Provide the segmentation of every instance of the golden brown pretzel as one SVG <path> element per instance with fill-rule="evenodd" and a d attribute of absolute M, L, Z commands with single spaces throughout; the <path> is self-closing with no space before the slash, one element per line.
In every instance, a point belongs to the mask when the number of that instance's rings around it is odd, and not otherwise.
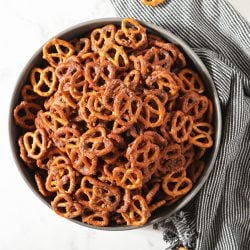
<path fill-rule="evenodd" d="M 154 143 L 152 136 L 143 134 L 139 136 L 128 146 L 126 154 L 127 158 L 130 160 L 132 167 L 143 168 L 148 165 L 152 163 L 157 161 L 160 153 L 160 149 L 158 145 Z"/>
<path fill-rule="evenodd" d="M 93 89 L 97 91 L 103 89 L 101 88 L 105 85 L 106 81 L 108 81 L 116 78 L 116 68 L 111 62 L 105 61 L 103 63 L 97 62 L 90 62 L 86 64 L 85 69 L 85 76 L 86 80 Z"/>
<path fill-rule="evenodd" d="M 142 107 L 142 110 L 139 117 L 139 121 L 146 127 L 144 128 L 151 128 L 158 127 L 162 125 L 164 119 L 164 115 L 165 111 L 164 105 L 157 95 L 154 95 L 152 92 L 150 95 L 150 93 L 145 96 Z"/>
<path fill-rule="evenodd" d="M 150 216 L 150 211 L 147 204 L 145 200 L 142 196 L 138 195 L 134 195 L 136 196 L 133 196 L 130 204 L 129 207 L 126 212 L 122 212 L 121 214 L 125 221 L 126 221 L 127 225 L 138 226 L 144 225 L 147 221 Z"/>
<path fill-rule="evenodd" d="M 70 152 L 69 158 L 73 164 L 73 168 L 83 175 L 92 175 L 96 173 L 97 165 L 97 157 L 90 159 L 87 157 L 81 154 L 79 148 L 73 148 Z"/>
<path fill-rule="evenodd" d="M 92 159 L 97 156 L 97 157 L 106 155 L 107 154 L 112 151 L 113 147 L 113 144 L 111 140 L 107 138 L 106 133 L 106 131 L 104 127 L 98 126 L 99 127 L 92 128 L 90 129 L 81 136 L 80 141 L 80 149 L 82 154 L 91 159 Z"/>
<path fill-rule="evenodd" d="M 86 37 L 84 37 L 77 39 L 77 38 L 70 41 L 70 42 L 74 47 L 74 49 L 77 54 L 81 52 L 82 53 L 86 53 L 90 51 L 91 47 L 91 43 L 90 39 Z"/>
<path fill-rule="evenodd" d="M 33 87 L 32 86 L 27 84 L 23 86 L 21 92 L 22 100 L 25 101 L 34 103 L 39 104 L 43 103 L 42 102 L 42 98 L 37 94 L 33 91 Z"/>
<path fill-rule="evenodd" d="M 193 185 L 191 180 L 190 179 L 186 177 L 186 171 L 184 170 L 176 172 L 171 172 L 164 177 L 162 183 L 162 188 L 165 193 L 170 196 L 174 198 L 187 193 L 190 191 Z"/>
<path fill-rule="evenodd" d="M 204 89 L 204 84 L 198 74 L 192 70 L 187 68 L 184 69 L 183 69 L 178 73 L 178 77 L 179 77 L 181 81 L 179 82 L 181 83 L 180 85 L 182 92 L 187 93 L 185 92 L 194 91 L 200 94 L 204 92 L 205 88 Z"/>
<path fill-rule="evenodd" d="M 57 192 L 71 194 L 74 192 L 75 188 L 75 173 L 71 167 L 69 166 L 71 165 L 58 164 L 60 165 L 54 165 L 50 167 L 48 177 L 47 177 L 45 185 L 47 190 L 51 192 Z"/>
<path fill-rule="evenodd" d="M 129 189 L 130 190 L 139 188 L 142 186 L 142 182 L 143 178 L 141 171 L 138 169 L 127 169 L 122 166 L 117 166 L 119 167 L 115 167 L 112 172 L 113 177 L 115 180 L 117 185 L 120 186 L 125 189 Z"/>
<path fill-rule="evenodd" d="M 142 102 L 140 97 L 126 93 L 125 91 L 122 91 L 116 95 L 114 102 L 114 111 L 113 113 L 116 118 L 114 123 L 113 132 L 118 134 L 127 130 L 136 122 L 140 114 L 142 106 Z"/>
<path fill-rule="evenodd" d="M 98 119 L 105 121 L 111 121 L 115 119 L 115 115 L 103 105 L 103 97 L 101 93 L 99 92 L 91 91 L 93 92 L 87 93 L 84 95 L 79 103 L 79 113 L 82 118 L 86 122 L 92 127 L 94 127 Z"/>
<path fill-rule="evenodd" d="M 42 158 L 46 152 L 47 150 L 48 142 L 48 138 L 46 133 L 44 129 L 37 129 L 33 132 L 28 132 L 24 134 L 23 139 L 23 143 L 28 157 L 36 160 Z"/>
<path fill-rule="evenodd" d="M 137 49 L 141 47 L 147 43 L 147 40 L 146 29 L 133 19 L 129 18 L 126 18 L 122 20 L 121 29 L 116 32 L 115 37 L 116 42 L 120 45 L 134 49 Z"/>
<path fill-rule="evenodd" d="M 55 67 L 59 64 L 63 62 L 69 57 L 74 54 L 74 49 L 73 45 L 68 42 L 65 41 L 57 38 L 54 38 L 45 44 L 43 48 L 43 59 L 47 60 L 49 64 L 53 67 Z"/>
<path fill-rule="evenodd" d="M 91 38 L 91 46 L 93 51 L 95 52 L 99 52 L 104 49 L 105 49 L 105 47 L 114 42 L 114 40 L 116 28 L 115 26 L 110 24 L 111 25 L 107 25 L 101 28 L 95 29 L 92 31 L 90 36 Z"/>
<path fill-rule="evenodd" d="M 67 152 L 67 148 L 73 148 L 78 145 L 79 140 L 80 136 L 80 133 L 76 128 L 72 127 L 65 126 L 63 127 L 58 128 L 53 135 L 53 139 L 55 146 L 57 146 L 61 151 L 66 152 Z"/>
<path fill-rule="evenodd" d="M 189 138 L 190 133 L 191 135 L 193 124 L 193 119 L 191 116 L 187 115 L 186 115 L 181 111 L 175 111 L 173 115 L 171 124 L 171 128 L 170 133 L 172 137 L 177 143 L 181 143 L 188 140 Z"/>
<path fill-rule="evenodd" d="M 177 76 L 174 74 L 167 71 L 154 71 L 151 76 L 146 80 L 146 84 L 151 87 L 155 87 L 158 89 L 165 91 L 169 96 L 169 100 L 175 99 L 178 96 L 180 88 L 179 84 L 179 80 Z"/>
<path fill-rule="evenodd" d="M 34 68 L 31 73 L 30 77 L 30 81 L 33 87 L 34 92 L 43 97 L 47 97 L 52 95 L 56 89 L 57 83 L 57 78 L 55 74 L 54 68 L 49 66 L 44 69 L 38 68 Z"/>
<path fill-rule="evenodd" d="M 161 155 L 159 167 L 159 171 L 163 174 L 165 174 L 168 172 L 176 171 L 184 169 L 186 161 L 185 162 L 185 158 L 181 151 L 181 148 L 179 144 L 170 144 L 164 149 Z"/>
<path fill-rule="evenodd" d="M 104 49 L 100 51 L 100 57 L 101 63 L 104 63 L 105 60 L 107 60 L 111 62 L 117 69 L 117 70 L 122 71 L 127 70 L 129 67 L 129 60 L 127 55 L 122 46 L 119 46 L 115 44 L 111 43 L 104 48 Z"/>
<path fill-rule="evenodd" d="M 65 126 L 68 124 L 68 120 L 67 117 L 61 107 L 57 106 L 54 106 L 53 111 L 55 112 L 45 111 L 39 111 L 38 113 L 35 121 L 36 127 L 43 128 L 47 131 L 48 135 L 50 135 L 54 132 L 61 127 Z"/>
<path fill-rule="evenodd" d="M 41 106 L 37 104 L 29 102 L 23 101 L 20 104 L 15 107 L 14 111 L 14 115 L 15 123 L 25 130 L 33 130 L 35 127 L 34 121 L 38 111 L 41 109 Z"/>
<path fill-rule="evenodd" d="M 71 196 L 68 194 L 58 194 L 55 198 L 51 203 L 52 209 L 59 215 L 66 218 L 74 218 L 81 215 L 82 211 L 82 208 L 80 204 L 72 200 Z"/>
<path fill-rule="evenodd" d="M 109 220 L 108 213 L 104 212 L 95 212 L 92 210 L 88 208 L 84 208 L 84 211 L 82 217 L 82 222 L 99 227 L 103 227 L 108 225 L 109 224 Z"/>
<path fill-rule="evenodd" d="M 182 103 L 181 108 L 183 112 L 187 114 L 192 115 L 194 120 L 200 119 L 206 112 L 208 108 L 208 99 L 206 96 L 202 96 L 196 93 L 197 92 L 190 91 L 184 95 L 182 99 Z"/>
<path fill-rule="evenodd" d="M 152 47 L 151 49 L 147 50 L 147 51 L 143 57 L 137 57 L 140 58 L 141 68 L 142 72 L 146 69 L 142 70 L 143 64 L 144 63 L 145 65 L 143 66 L 147 68 L 147 71 L 152 71 L 150 72 L 156 71 L 160 71 L 165 70 L 169 71 L 172 65 L 173 65 L 173 61 L 169 53 L 165 50 L 160 48 Z"/>

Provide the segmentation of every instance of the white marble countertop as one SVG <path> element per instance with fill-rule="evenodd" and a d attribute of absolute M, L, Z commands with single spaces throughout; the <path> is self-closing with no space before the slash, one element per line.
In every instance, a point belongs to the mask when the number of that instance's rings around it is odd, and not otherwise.
<path fill-rule="evenodd" d="M 141 249 L 145 250 L 164 249 L 165 244 L 162 239 L 162 232 L 154 230 L 150 227 L 143 229 L 121 232 L 110 232 L 91 230 L 72 223 L 56 215 L 40 202 L 29 189 L 20 176 L 14 163 L 10 150 L 8 138 L 8 123 L 9 101 L 18 75 L 33 53 L 48 39 L 65 28 L 89 19 L 116 16 L 115 12 L 109 0 L 79 0 L 69 1 L 63 0 L 59 1 L 45 0 L 41 1 L 27 0 L 0 0 L 0 26 L 1 34 L 0 45 L 1 51 L 0 56 L 0 96 L 1 118 L 0 135 L 1 163 L 0 188 L 1 192 L 0 213 L 0 250 L 50 250 L 63 249 L 78 250 L 82 249 L 87 250 L 91 249 L 128 250 Z M 250 3 L 246 0 L 230 0 L 235 7 L 250 21 Z"/>

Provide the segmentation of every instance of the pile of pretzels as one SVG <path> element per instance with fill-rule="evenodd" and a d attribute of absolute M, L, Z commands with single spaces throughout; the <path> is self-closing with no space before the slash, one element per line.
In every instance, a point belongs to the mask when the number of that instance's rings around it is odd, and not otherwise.
<path fill-rule="evenodd" d="M 130 18 L 124 18 L 119 27 L 111 24 L 92 30 L 89 34 L 67 41 L 55 37 L 43 46 L 42 67 L 33 68 L 30 74 L 30 81 L 25 83 L 21 92 L 21 102 L 14 110 L 15 123 L 21 128 L 18 142 L 20 149 L 20 156 L 33 176 L 40 194 L 50 201 L 54 212 L 66 218 L 74 218 L 90 225 L 99 226 L 123 225 L 138 226 L 144 225 L 155 211 L 171 205 L 189 192 L 198 180 L 205 167 L 203 157 L 207 149 L 213 146 L 213 103 L 206 95 L 204 83 L 195 70 L 187 64 L 185 56 L 177 46 L 149 32 L 140 23 Z"/>

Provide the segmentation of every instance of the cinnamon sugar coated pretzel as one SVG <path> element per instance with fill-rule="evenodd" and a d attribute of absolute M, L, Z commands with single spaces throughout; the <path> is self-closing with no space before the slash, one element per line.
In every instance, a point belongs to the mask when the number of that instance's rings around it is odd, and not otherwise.
<path fill-rule="evenodd" d="M 21 130 L 18 142 L 21 158 L 33 176 L 39 193 L 51 202 L 52 209 L 58 214 L 66 218 L 72 218 L 97 227 L 117 225 L 143 226 L 156 210 L 173 204 L 189 192 L 198 181 L 205 168 L 204 156 L 207 149 L 213 147 L 213 103 L 206 95 L 206 84 L 195 70 L 187 62 L 185 56 L 177 46 L 166 41 L 162 38 L 149 33 L 138 21 L 126 17 L 119 27 L 111 24 L 95 29 L 89 34 L 67 41 L 55 38 L 43 46 L 43 68 L 36 67 L 30 71 L 30 81 L 22 88 L 20 102 L 13 111 L 14 120 Z M 164 1 L 144 0 L 146 5 L 155 5 Z"/>

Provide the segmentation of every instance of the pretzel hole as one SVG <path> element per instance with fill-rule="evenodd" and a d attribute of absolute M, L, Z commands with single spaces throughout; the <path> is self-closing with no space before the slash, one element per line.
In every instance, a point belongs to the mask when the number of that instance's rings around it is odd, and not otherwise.
<path fill-rule="evenodd" d="M 88 148 L 92 148 L 94 144 L 93 142 L 87 142 L 87 146 Z"/>
<path fill-rule="evenodd" d="M 116 49 L 112 48 L 111 48 L 106 52 L 111 56 L 109 57 L 114 58 L 117 52 Z"/>
<path fill-rule="evenodd" d="M 178 190 L 182 190 L 186 188 L 186 187 L 190 185 L 185 181 L 184 180 L 180 186 L 179 186 Z"/>
<path fill-rule="evenodd" d="M 187 81 L 185 80 L 182 81 L 184 89 L 186 90 L 190 90 L 191 89 Z M 190 100 L 191 99 L 187 100 L 190 101 Z"/>
<path fill-rule="evenodd" d="M 139 153 L 141 154 L 138 154 L 137 158 L 137 162 L 143 162 L 144 160 L 143 153 Z"/>
<path fill-rule="evenodd" d="M 106 33 L 106 37 L 109 38 L 113 37 L 112 36 L 112 32 L 111 31 L 107 31 Z"/>
<path fill-rule="evenodd" d="M 181 129 L 182 130 L 178 130 L 177 133 L 177 137 L 180 138 L 184 137 L 185 135 L 184 131 Z"/>
<path fill-rule="evenodd" d="M 100 77 L 97 82 L 96 85 L 100 87 L 101 86 L 105 85 L 106 81 L 101 77 Z"/>
<path fill-rule="evenodd" d="M 96 41 L 100 41 L 99 40 L 101 37 L 101 33 L 99 32 L 95 32 L 94 38 Z"/>
<path fill-rule="evenodd" d="M 19 109 L 17 113 L 18 117 L 23 117 L 27 115 L 27 113 L 25 109 L 23 108 L 21 109 Z"/>
<path fill-rule="evenodd" d="M 63 53 L 67 54 L 71 51 L 70 50 L 68 47 L 61 45 L 59 45 L 60 48 L 62 52 L 65 52 Z"/>
<path fill-rule="evenodd" d="M 160 60 L 165 60 L 166 58 L 166 56 L 163 52 L 159 51 L 158 56 L 159 60 L 162 61 Z"/>
<path fill-rule="evenodd" d="M 55 46 L 50 46 L 47 50 L 48 54 L 57 53 L 57 50 Z"/>
<path fill-rule="evenodd" d="M 204 102 L 200 101 L 198 104 L 198 111 L 199 111 L 203 110 L 206 106 Z"/>
<path fill-rule="evenodd" d="M 31 126 L 34 124 L 34 120 L 32 119 L 25 119 L 25 121 L 24 121 L 26 125 Z"/>
<path fill-rule="evenodd" d="M 199 82 L 197 81 L 195 81 L 194 84 L 194 86 L 196 89 L 200 89 L 201 87 Z"/>
<path fill-rule="evenodd" d="M 44 92 L 48 92 L 50 89 L 48 85 L 47 84 L 43 84 L 40 88 L 40 91 Z"/>
<path fill-rule="evenodd" d="M 118 58 L 119 66 L 122 67 L 126 66 L 125 62 L 122 56 L 120 54 Z"/>
<path fill-rule="evenodd" d="M 67 201 L 65 199 L 65 202 L 61 202 L 56 205 L 57 209 L 60 213 L 65 214 L 67 213 L 67 207 L 66 209 L 67 205 Z"/>
<path fill-rule="evenodd" d="M 105 145 L 102 141 L 102 143 L 99 143 L 96 149 L 96 150 L 100 150 L 100 151 L 104 149 L 105 149 Z"/>
<path fill-rule="evenodd" d="M 34 152 L 35 155 L 38 155 L 41 151 L 40 147 L 36 146 Z"/>

